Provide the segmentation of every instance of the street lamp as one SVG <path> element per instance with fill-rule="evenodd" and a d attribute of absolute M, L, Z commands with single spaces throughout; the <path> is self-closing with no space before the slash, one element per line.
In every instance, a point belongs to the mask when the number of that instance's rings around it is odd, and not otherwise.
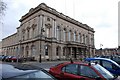
<path fill-rule="evenodd" d="M 45 32 L 44 28 L 42 26 L 40 36 L 40 51 L 39 60 L 40 64 L 42 61 L 41 57 L 42 57 L 41 53 L 42 55 L 42 47 L 41 49 L 42 45 L 41 47 L 41 42 L 43 34 L 43 32 Z"/>
<path fill-rule="evenodd" d="M 19 59 L 19 55 L 21 52 L 21 39 L 19 42 L 19 48 L 17 50 L 17 54 L 18 52 L 17 57 L 17 64 Z"/>
<path fill-rule="evenodd" d="M 103 56 L 102 52 L 102 48 L 103 44 L 100 44 L 100 51 Z"/>

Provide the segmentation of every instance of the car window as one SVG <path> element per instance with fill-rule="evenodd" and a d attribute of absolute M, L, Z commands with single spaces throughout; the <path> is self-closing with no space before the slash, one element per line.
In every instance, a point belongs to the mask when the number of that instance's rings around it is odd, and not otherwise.
<path fill-rule="evenodd" d="M 111 79 L 112 80 L 114 77 L 110 72 L 98 64 L 92 66 L 99 72 L 99 74 L 100 72 L 102 76 L 104 76 L 107 80 Z"/>
<path fill-rule="evenodd" d="M 96 61 L 99 65 L 100 64 L 100 60 L 91 60 L 91 62 L 96 63 Z"/>
<path fill-rule="evenodd" d="M 94 70 L 88 66 L 81 65 L 80 68 L 80 75 L 93 78 L 99 77 L 98 76 Z"/>
<path fill-rule="evenodd" d="M 54 80 L 54 78 L 48 74 L 42 71 L 38 71 L 34 72 L 27 74 L 19 76 L 13 77 L 14 78 L 9 78 L 9 80 L 13 80 L 14 79 L 15 80 L 15 78 L 19 78 L 22 79 L 20 78 L 24 79 L 28 78 L 31 79 L 29 78 L 34 79 L 35 79 L 39 78 L 40 80 L 44 78 L 46 79 L 44 80 Z M 27 80 L 28 80 L 29 79 L 27 79 Z"/>
<path fill-rule="evenodd" d="M 111 63 L 107 61 L 102 61 L 102 63 L 103 67 L 107 68 L 111 68 L 112 70 L 112 63 Z"/>
<path fill-rule="evenodd" d="M 72 74 L 76 74 L 77 76 L 78 72 L 78 65 L 76 64 L 70 64 L 62 68 L 62 71 L 68 73 Z"/>

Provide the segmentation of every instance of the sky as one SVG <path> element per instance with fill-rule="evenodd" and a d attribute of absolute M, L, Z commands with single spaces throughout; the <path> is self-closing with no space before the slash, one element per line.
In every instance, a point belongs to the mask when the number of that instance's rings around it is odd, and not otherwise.
<path fill-rule="evenodd" d="M 3 16 L 2 23 L 2 27 L 0 27 L 0 31 L 2 32 L 2 37 L 1 35 L 0 39 L 2 39 L 8 36 L 17 32 L 17 30 L 16 28 L 20 26 L 20 22 L 19 21 L 23 15 L 24 15 L 28 12 L 30 8 L 34 8 L 40 4 L 40 3 L 44 3 L 49 6 L 55 9 L 59 12 L 64 14 L 78 21 L 84 23 L 82 24 L 86 24 L 91 27 L 94 28 L 95 33 L 94 35 L 95 43 L 95 47 L 98 49 L 102 47 L 103 48 L 117 48 L 118 46 L 118 4 L 119 0 L 3 0 L 7 5 L 7 9 L 5 13 L 5 16 Z M 101 43 L 104 46 L 100 46 Z"/>

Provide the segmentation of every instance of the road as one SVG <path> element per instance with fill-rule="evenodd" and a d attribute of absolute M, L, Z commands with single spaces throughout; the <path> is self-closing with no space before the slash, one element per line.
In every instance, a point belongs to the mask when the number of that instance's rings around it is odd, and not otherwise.
<path fill-rule="evenodd" d="M 65 61 L 48 61 L 40 63 L 38 62 L 34 62 L 22 63 L 24 64 L 28 64 L 39 67 L 43 68 L 47 70 L 49 70 L 49 68 L 56 65 L 60 63 L 67 62 Z"/>
<path fill-rule="evenodd" d="M 19 64 L 28 64 L 34 66 L 40 67 L 44 69 L 49 70 L 49 68 L 56 65 L 60 63 L 67 62 L 65 61 L 45 61 L 41 63 L 37 62 L 38 61 L 34 61 L 30 62 L 18 63 Z M 11 62 L 0 62 L 0 63 L 11 64 L 18 64 L 14 62 L 15 63 Z"/>

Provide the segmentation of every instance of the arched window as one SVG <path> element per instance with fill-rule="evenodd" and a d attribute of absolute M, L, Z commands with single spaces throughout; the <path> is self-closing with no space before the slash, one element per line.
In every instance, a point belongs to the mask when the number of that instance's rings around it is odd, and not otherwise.
<path fill-rule="evenodd" d="M 26 53 L 25 57 L 28 57 L 29 55 L 29 46 L 26 46 Z"/>
<path fill-rule="evenodd" d="M 27 28 L 27 39 L 29 39 L 30 35 L 30 28 Z"/>
<path fill-rule="evenodd" d="M 68 41 L 71 41 L 71 31 L 69 31 L 68 34 Z"/>
<path fill-rule="evenodd" d="M 49 37 L 50 37 L 50 28 L 46 28 L 46 36 Z"/>
<path fill-rule="evenodd" d="M 74 35 L 74 41 L 76 41 L 76 33 L 75 31 L 73 37 Z"/>
<path fill-rule="evenodd" d="M 46 45 L 45 48 L 45 55 L 48 55 L 48 45 Z"/>
<path fill-rule="evenodd" d="M 34 39 L 35 35 L 35 27 L 31 30 L 33 30 L 33 34 L 32 36 Z"/>
<path fill-rule="evenodd" d="M 87 34 L 86 36 L 86 44 L 88 44 L 89 43 Z"/>
<path fill-rule="evenodd" d="M 66 41 L 66 29 L 64 29 L 63 32 L 63 41 Z"/>
<path fill-rule="evenodd" d="M 78 42 L 82 41 L 80 40 L 81 38 L 81 34 L 79 32 L 78 37 Z"/>
<path fill-rule="evenodd" d="M 25 40 L 25 29 L 23 29 L 22 32 L 22 40 Z"/>
<path fill-rule="evenodd" d="M 65 47 L 63 47 L 63 56 L 65 56 Z"/>
<path fill-rule="evenodd" d="M 85 35 L 83 33 L 83 43 L 85 43 Z"/>
<path fill-rule="evenodd" d="M 32 56 L 35 56 L 36 49 L 34 45 L 32 45 L 31 48 Z"/>
<path fill-rule="evenodd" d="M 57 47 L 56 50 L 56 56 L 60 55 L 59 54 L 59 47 Z"/>
<path fill-rule="evenodd" d="M 60 28 L 61 27 L 57 26 L 57 32 L 56 30 L 57 36 L 57 40 L 60 40 Z"/>

